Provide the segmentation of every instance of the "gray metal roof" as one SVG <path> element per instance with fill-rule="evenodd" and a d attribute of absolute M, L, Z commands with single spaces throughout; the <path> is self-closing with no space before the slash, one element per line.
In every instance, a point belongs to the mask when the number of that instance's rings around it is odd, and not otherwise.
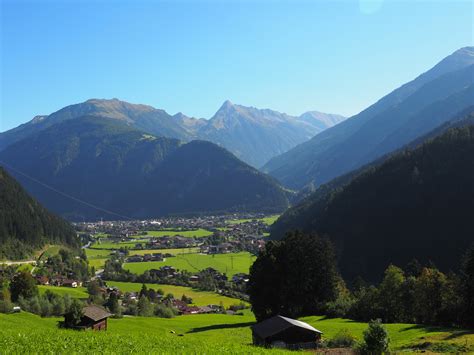
<path fill-rule="evenodd" d="M 310 325 L 304 322 L 297 320 L 277 315 L 252 326 L 253 331 L 259 336 L 263 338 L 266 338 L 276 334 L 294 326 L 306 329 L 313 332 L 321 334 L 323 333 Z"/>

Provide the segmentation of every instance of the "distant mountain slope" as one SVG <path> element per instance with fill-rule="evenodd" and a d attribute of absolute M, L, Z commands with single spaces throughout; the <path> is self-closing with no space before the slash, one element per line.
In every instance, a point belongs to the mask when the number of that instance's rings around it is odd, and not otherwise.
<path fill-rule="evenodd" d="M 238 157 L 256 167 L 260 167 L 272 157 L 285 152 L 300 143 L 306 141 L 323 130 L 343 120 L 343 116 L 322 114 L 316 112 L 304 114 L 301 118 L 291 116 L 267 109 L 260 109 L 233 104 L 227 100 L 205 126 L 200 127 L 197 134 L 201 139 L 208 140 L 219 144 L 231 151 Z"/>
<path fill-rule="evenodd" d="M 467 47 L 457 51 L 443 60 L 430 70 L 386 96 L 365 110 L 341 123 L 318 134 L 310 140 L 273 159 L 266 164 L 263 169 L 289 187 L 300 188 L 310 183 L 321 184 L 341 175 L 406 144 L 419 135 L 423 135 L 464 108 L 474 103 L 474 97 L 472 93 L 474 81 L 474 47 Z"/>
<path fill-rule="evenodd" d="M 145 105 L 132 104 L 115 99 L 109 100 L 92 99 L 82 103 L 68 106 L 48 116 L 38 116 L 29 122 L 6 132 L 0 133 L 0 151 L 12 144 L 33 134 L 59 123 L 87 115 L 115 119 L 128 125 L 156 136 L 160 136 L 188 141 L 195 139 L 208 140 L 218 144 L 229 150 L 241 159 L 258 168 L 274 156 L 285 152 L 300 143 L 304 142 L 323 130 L 343 120 L 342 116 L 322 113 L 315 111 L 307 113 L 298 118 L 270 110 L 262 110 L 236 105 L 226 102 L 211 120 L 191 118 L 181 113 L 172 116 L 162 110 Z"/>
<path fill-rule="evenodd" d="M 121 121 L 129 125 L 155 135 L 181 139 L 189 139 L 190 135 L 181 126 L 178 121 L 164 111 L 146 105 L 132 104 L 115 99 L 109 100 L 104 100 L 92 99 L 85 102 L 68 106 L 48 116 L 38 116 L 29 122 L 6 132 L 0 133 L 0 150 L 4 149 L 9 145 L 60 122 L 81 117 L 86 115 L 110 118 Z"/>
<path fill-rule="evenodd" d="M 424 137 L 427 141 L 412 151 L 401 151 L 381 163 L 339 178 L 323 186 L 303 202 L 287 211 L 272 227 L 272 238 L 279 238 L 288 230 L 298 229 L 326 234 L 335 242 L 340 255 L 340 267 L 345 276 L 351 279 L 359 275 L 373 281 L 390 262 L 402 266 L 414 258 L 424 263 L 431 261 L 444 270 L 457 268 L 459 256 L 472 241 L 471 215 L 474 208 L 474 164 L 472 158 L 474 154 L 474 111 L 471 107 L 470 112 L 436 129 Z M 439 137 L 431 138 L 441 133 Z"/>
<path fill-rule="evenodd" d="M 175 139 L 156 137 L 135 129 L 115 119 L 93 116 L 87 116 L 56 124 L 26 139 L 13 144 L 0 153 L 0 160 L 29 176 L 75 198 L 85 201 L 87 205 L 55 192 L 21 175 L 16 176 L 28 190 L 50 209 L 68 218 L 77 220 L 97 218 L 149 217 L 174 213 L 200 213 L 223 210 L 266 211 L 282 211 L 288 204 L 286 193 L 276 181 L 242 162 L 225 150 L 211 143 L 195 142 L 184 144 Z M 102 210 L 93 209 L 90 205 L 96 206 Z M 115 212 L 118 216 L 105 211 Z"/>
<path fill-rule="evenodd" d="M 50 213 L 37 202 L 28 195 L 23 189 L 4 169 L 0 167 L 0 260 L 10 260 L 27 258 L 32 256 L 33 251 L 38 250 L 46 244 L 65 244 L 71 246 L 78 247 L 75 230 L 66 222 Z"/>

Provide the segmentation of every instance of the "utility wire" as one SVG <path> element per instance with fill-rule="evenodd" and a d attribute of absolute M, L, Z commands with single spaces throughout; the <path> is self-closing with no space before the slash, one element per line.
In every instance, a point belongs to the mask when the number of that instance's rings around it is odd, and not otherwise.
<path fill-rule="evenodd" d="M 100 207 L 88 202 L 75 197 L 68 194 L 40 181 L 35 178 L 30 176 L 23 172 L 22 172 L 8 164 L 0 160 L 0 164 L 17 173 L 38 184 L 48 189 L 74 201 L 82 204 L 93 209 L 112 215 L 114 215 L 122 219 L 133 220 L 135 219 L 120 214 Z"/>

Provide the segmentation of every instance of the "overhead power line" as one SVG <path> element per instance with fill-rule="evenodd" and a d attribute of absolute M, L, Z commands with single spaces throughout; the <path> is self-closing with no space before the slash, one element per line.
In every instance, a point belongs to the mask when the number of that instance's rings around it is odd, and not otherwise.
<path fill-rule="evenodd" d="M 57 189 L 43 182 L 38 180 L 2 161 L 0 161 L 0 164 L 15 172 L 16 173 L 21 175 L 30 180 L 64 197 L 84 205 L 88 207 L 96 210 L 102 212 L 119 217 L 122 219 L 133 220 L 135 219 L 106 209 L 75 197 Z"/>

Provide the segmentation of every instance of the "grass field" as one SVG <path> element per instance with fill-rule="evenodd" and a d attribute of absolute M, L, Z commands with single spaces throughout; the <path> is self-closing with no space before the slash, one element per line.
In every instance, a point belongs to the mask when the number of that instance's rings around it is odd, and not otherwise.
<path fill-rule="evenodd" d="M 110 256 L 112 252 L 111 250 L 93 249 L 87 248 L 85 250 L 88 260 L 95 259 L 106 258 Z"/>
<path fill-rule="evenodd" d="M 41 250 L 37 252 L 39 260 L 45 261 L 48 257 L 53 256 L 58 254 L 60 249 L 65 248 L 64 246 L 56 245 L 47 245 Z"/>
<path fill-rule="evenodd" d="M 171 319 L 131 317 L 109 320 L 108 332 L 82 332 L 57 329 L 58 318 L 43 318 L 27 313 L 5 315 L 0 313 L 0 348 L 5 354 L 16 353 L 151 353 L 182 354 L 234 354 L 249 353 L 296 354 L 276 349 L 267 349 L 251 346 L 251 326 L 255 321 L 254 317 L 246 312 L 244 316 L 217 315 L 219 314 L 181 316 Z M 420 343 L 429 342 L 435 345 L 449 346 L 451 344 L 466 345 L 474 351 L 474 333 L 437 328 L 430 328 L 407 324 L 392 324 L 387 326 L 391 340 L 391 349 L 395 351 L 405 349 Z M 323 332 L 323 338 L 330 338 L 340 330 L 346 329 L 358 338 L 367 325 L 342 319 L 324 319 L 320 317 L 308 317 L 302 319 Z"/>
<path fill-rule="evenodd" d="M 274 215 L 262 218 L 260 218 L 256 219 L 259 220 L 268 225 L 270 225 L 274 223 L 279 217 L 281 215 Z M 240 224 L 253 221 L 255 219 L 239 219 L 237 220 L 228 220 L 227 223 L 230 224 Z"/>
<path fill-rule="evenodd" d="M 23 272 L 23 271 L 27 272 L 31 272 L 33 269 L 33 264 L 21 264 L 16 268 L 17 272 Z"/>
<path fill-rule="evenodd" d="M 86 288 L 82 287 L 75 288 L 63 287 L 51 286 L 43 285 L 39 285 L 38 287 L 40 294 L 43 294 L 48 290 L 54 293 L 62 296 L 66 294 L 68 294 L 73 298 L 88 298 L 88 294 Z"/>
<path fill-rule="evenodd" d="M 94 332 L 90 331 L 82 332 L 58 329 L 57 324 L 58 318 L 43 318 L 27 313 L 8 315 L 0 314 L 0 347 L 2 353 L 10 354 L 17 353 L 35 354 L 44 353 L 82 353 L 121 354 L 128 353 L 203 354 L 218 354 L 267 353 L 280 354 L 284 351 L 272 351 L 251 346 L 251 334 L 248 326 L 253 319 L 249 317 L 218 315 L 210 315 L 182 316 L 171 319 L 128 317 L 121 319 L 109 319 L 108 332 Z"/>
<path fill-rule="evenodd" d="M 87 248 L 89 249 L 85 249 L 89 264 L 90 267 L 95 267 L 96 270 L 101 268 L 105 265 L 105 261 L 110 257 L 112 251 L 110 250 L 94 249 Z"/>
<path fill-rule="evenodd" d="M 237 273 L 248 273 L 250 268 L 256 257 L 246 252 L 242 252 L 240 253 L 216 254 L 212 255 L 202 254 L 195 254 L 177 255 L 176 257 L 168 258 L 163 262 L 148 262 L 124 263 L 123 268 L 137 274 L 142 274 L 144 271 L 152 269 L 157 269 L 162 266 L 169 265 L 181 270 L 187 270 L 191 272 L 199 271 L 208 267 L 211 267 L 221 272 L 231 276 Z"/>
<path fill-rule="evenodd" d="M 142 241 L 126 242 L 117 242 L 119 243 L 109 241 L 105 241 L 97 242 L 91 245 L 90 249 L 106 250 L 110 250 L 124 248 L 133 248 L 138 244 L 142 244 L 146 243 L 146 240 Z"/>
<path fill-rule="evenodd" d="M 85 249 L 88 260 L 91 267 L 93 266 L 96 269 L 102 268 L 105 264 L 106 260 L 110 257 L 112 250 L 110 249 L 92 249 L 88 248 L 90 249 Z M 156 249 L 134 250 L 130 250 L 129 255 L 140 255 L 156 253 L 169 253 L 175 255 L 195 253 L 199 252 L 199 248 L 183 248 L 179 249 Z"/>
<path fill-rule="evenodd" d="M 173 255 L 186 254 L 194 253 L 198 253 L 200 249 L 197 247 L 192 247 L 190 248 L 185 248 L 163 249 L 155 249 L 135 250 L 131 250 L 129 251 L 129 255 L 140 255 L 158 253 L 168 253 Z"/>
<path fill-rule="evenodd" d="M 189 287 L 176 286 L 170 285 L 146 284 L 148 288 L 158 289 L 162 289 L 165 294 L 172 293 L 176 298 L 180 298 L 184 294 L 193 299 L 193 303 L 198 306 L 203 306 L 211 304 L 219 305 L 222 302 L 225 307 L 229 307 L 231 305 L 240 303 L 240 300 L 216 294 L 217 293 L 195 290 Z M 143 284 L 137 283 L 107 281 L 107 286 L 115 286 L 123 292 L 139 292 Z"/>
<path fill-rule="evenodd" d="M 204 229 L 198 229 L 194 231 L 167 230 L 157 231 L 147 231 L 147 236 L 159 237 L 168 236 L 172 236 L 179 235 L 185 237 L 198 237 L 196 238 L 212 235 L 212 232 L 209 231 Z"/>

